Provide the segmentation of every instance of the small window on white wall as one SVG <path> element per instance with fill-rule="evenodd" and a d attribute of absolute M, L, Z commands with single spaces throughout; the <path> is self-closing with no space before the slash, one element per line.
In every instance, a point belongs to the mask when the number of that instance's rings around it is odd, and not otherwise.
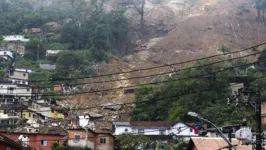
<path fill-rule="evenodd" d="M 128 132 L 128 129 L 126 127 L 125 132 Z"/>

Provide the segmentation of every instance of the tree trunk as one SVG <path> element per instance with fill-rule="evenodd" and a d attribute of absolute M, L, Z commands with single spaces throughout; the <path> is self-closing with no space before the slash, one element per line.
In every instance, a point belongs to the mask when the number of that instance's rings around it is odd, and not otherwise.
<path fill-rule="evenodd" d="M 264 12 L 265 12 L 263 8 L 262 12 L 263 14 L 262 13 L 263 17 L 263 22 L 265 25 L 265 21 Z"/>
<path fill-rule="evenodd" d="M 260 10 L 261 9 L 257 8 L 257 13 L 258 17 L 257 15 L 257 20 L 260 20 Z"/>

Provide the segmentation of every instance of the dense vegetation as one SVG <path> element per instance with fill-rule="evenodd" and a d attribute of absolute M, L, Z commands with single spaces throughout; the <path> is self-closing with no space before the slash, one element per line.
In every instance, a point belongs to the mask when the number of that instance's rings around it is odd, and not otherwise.
<path fill-rule="evenodd" d="M 132 114 L 132 120 L 151 120 L 153 121 L 168 120 L 173 122 L 178 121 L 191 121 L 194 119 L 187 115 L 187 112 L 192 111 L 199 113 L 213 122 L 219 125 L 224 125 L 228 124 L 241 123 L 242 118 L 253 113 L 246 110 L 245 105 L 235 106 L 235 104 L 227 106 L 227 100 L 230 96 L 230 83 L 234 83 L 234 78 L 241 75 L 247 75 L 250 79 L 254 79 L 257 76 L 261 76 L 261 74 L 255 74 L 253 69 L 247 70 L 248 65 L 246 67 L 228 68 L 234 66 L 241 66 L 248 63 L 247 60 L 235 60 L 233 61 L 226 61 L 223 63 L 219 63 L 212 65 L 184 70 L 173 75 L 166 80 L 170 81 L 158 86 L 145 86 L 141 87 L 136 90 L 136 107 Z M 226 58 L 221 58 L 217 60 L 199 61 L 196 66 L 200 66 L 209 63 L 218 61 Z M 261 83 L 265 82 L 262 78 Z"/>
<path fill-rule="evenodd" d="M 119 9 L 106 11 L 103 7 L 105 0 L 89 0 L 91 1 L 80 0 L 76 1 L 70 0 L 39 1 L 35 0 L 0 0 L 0 23 L 1 27 L 0 31 L 0 35 L 19 34 L 24 34 L 22 29 L 31 28 L 39 28 L 43 31 L 39 33 L 28 33 L 26 38 L 30 38 L 30 42 L 26 46 L 26 52 L 24 56 L 18 59 L 17 66 L 32 66 L 38 69 L 38 62 L 56 64 L 56 70 L 49 73 L 47 79 L 54 79 L 72 77 L 88 76 L 92 74 L 92 64 L 101 61 L 107 61 L 113 54 L 122 55 L 127 51 L 125 45 L 127 42 L 128 27 L 127 20 L 124 16 L 124 11 Z M 46 57 L 46 50 L 67 50 L 54 57 Z M 49 22 L 56 22 L 60 24 L 60 28 L 54 28 L 46 24 Z M 47 76 L 46 72 L 39 70 L 39 74 L 44 72 Z"/>

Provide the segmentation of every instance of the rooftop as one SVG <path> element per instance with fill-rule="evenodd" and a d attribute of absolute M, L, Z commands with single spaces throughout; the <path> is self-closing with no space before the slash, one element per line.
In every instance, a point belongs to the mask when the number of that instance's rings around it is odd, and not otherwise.
<path fill-rule="evenodd" d="M 164 121 L 134 121 L 130 122 L 131 127 L 132 126 L 139 127 L 168 127 L 172 126 L 172 123 Z"/>
<path fill-rule="evenodd" d="M 190 147 L 192 143 L 193 144 L 197 150 L 215 150 L 223 148 L 228 146 L 227 142 L 226 142 L 221 138 L 214 138 L 198 137 L 192 137 L 189 145 Z M 241 145 L 241 143 L 240 141 L 236 139 L 232 139 L 232 144 L 234 145 L 238 145 L 240 146 L 236 146 L 237 150 L 248 150 L 252 149 L 252 146 Z M 188 150 L 190 150 L 189 148 Z"/>

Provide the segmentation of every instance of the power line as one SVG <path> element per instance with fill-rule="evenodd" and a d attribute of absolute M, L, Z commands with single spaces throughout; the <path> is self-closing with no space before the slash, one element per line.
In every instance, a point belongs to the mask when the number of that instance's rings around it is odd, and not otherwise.
<path fill-rule="evenodd" d="M 22 142 L 39 142 L 44 140 L 46 141 L 52 141 L 61 140 L 59 141 L 63 140 L 61 141 L 68 140 L 75 140 L 75 138 L 71 138 L 63 139 L 65 138 L 61 139 L 63 138 L 57 139 L 48 139 L 46 140 L 45 138 L 42 140 L 37 140 L 21 141 Z M 150 133 L 154 132 L 161 131 L 160 129 L 152 129 L 154 130 L 145 131 L 145 133 Z M 193 128 L 192 127 L 188 127 L 182 126 L 184 127 L 176 128 L 169 128 L 172 129 L 180 129 L 184 128 L 181 132 L 189 128 Z M 89 136 L 86 138 L 93 138 L 106 137 L 110 137 L 108 136 L 96 136 L 98 137 L 93 136 Z M 128 132 L 129 134 L 138 135 L 142 135 L 144 134 L 133 132 Z M 4 133 L 9 134 L 18 134 L 21 132 L 4 132 Z M 111 134 L 111 132 L 105 133 L 99 132 L 99 133 L 92 130 L 92 132 L 95 132 L 97 134 Z M 23 134 L 32 134 L 30 133 L 20 133 Z M 65 137 L 68 135 L 57 135 L 60 136 L 65 136 Z M 84 128 L 80 128 L 80 130 L 85 130 Z M 3 132 L 0 132 L 0 135 L 3 134 Z M 168 135 L 166 136 L 170 136 L 172 135 Z M 71 128 L 68 129 L 71 130 Z M 118 134 L 117 136 L 119 136 Z"/>
<path fill-rule="evenodd" d="M 264 43 L 258 44 L 254 46 L 240 50 L 232 52 L 231 52 L 224 54 L 219 54 L 206 57 L 197 59 L 194 59 L 182 62 L 175 63 L 162 65 L 153 67 L 146 68 L 133 70 L 129 71 L 125 71 L 113 73 L 100 75 L 89 77 L 72 78 L 65 78 L 52 80 L 46 80 L 48 81 L 52 81 L 50 82 L 61 80 L 61 81 L 68 80 L 72 80 L 83 79 L 87 78 L 88 79 L 102 77 L 116 75 L 122 74 L 135 72 L 147 70 L 160 68 L 165 67 L 170 67 L 175 65 L 186 64 L 184 63 L 189 63 L 202 60 L 208 59 L 220 56 L 224 56 L 227 55 L 241 52 L 256 48 L 258 47 L 266 44 L 266 42 Z M 42 82 L 47 81 L 45 80 L 41 80 L 37 81 L 29 81 L 32 82 Z"/>
<path fill-rule="evenodd" d="M 255 53 L 254 53 L 247 55 L 239 57 L 232 58 L 224 60 L 214 62 L 198 66 L 191 67 L 182 69 L 180 69 L 173 71 L 169 71 L 161 73 L 153 74 L 152 75 L 138 76 L 126 78 L 120 79 L 115 79 L 100 81 L 85 82 L 79 83 L 73 83 L 75 84 L 71 83 L 70 85 L 78 85 L 91 84 L 106 83 L 111 82 L 115 82 L 129 80 L 135 79 L 146 78 L 156 76 L 163 75 L 171 73 L 175 73 L 187 70 L 192 69 L 198 68 L 205 67 L 220 63 L 228 61 L 230 61 L 243 58 L 255 55 L 262 53 L 264 52 L 257 52 Z"/>
<path fill-rule="evenodd" d="M 105 81 L 88 82 L 79 83 L 71 84 L 70 85 L 72 86 L 77 85 L 92 84 L 101 83 L 105 83 L 117 81 L 120 81 L 133 79 L 146 78 L 156 76 L 163 75 L 171 73 L 175 73 L 183 71 L 197 68 L 201 68 L 209 66 L 220 63 L 228 61 L 230 61 L 243 58 L 255 55 L 262 53 L 264 52 L 257 52 L 255 53 L 254 53 L 246 55 L 240 57 L 232 58 L 224 60 L 214 62 L 198 66 L 191 67 L 177 70 L 175 71 L 170 71 L 162 73 L 150 75 L 134 77 L 122 79 L 111 80 Z M 0 90 L 3 90 L 8 89 L 10 88 L 0 88 Z M 27 87 L 25 88 L 17 88 L 20 89 L 27 89 L 31 87 Z M 256 63 L 251 63 L 250 64 L 246 64 L 243 66 L 247 65 L 251 65 Z M 17 93 L 20 94 L 29 94 L 27 93 Z M 45 87 L 39 87 L 42 88 L 47 88 Z M 261 60 L 262 62 L 264 61 L 262 60 Z M 124 86 L 123 88 L 125 88 Z"/>
<path fill-rule="evenodd" d="M 130 88 L 135 88 L 141 86 L 149 85 L 153 85 L 157 84 L 166 83 L 174 81 L 178 81 L 192 79 L 200 78 L 204 78 L 209 75 L 211 75 L 222 72 L 227 71 L 232 69 L 246 66 L 251 65 L 256 63 L 248 63 L 250 64 L 246 64 L 232 67 L 228 67 L 225 69 L 219 70 L 215 72 L 203 74 L 192 77 L 181 78 L 169 80 L 159 81 L 158 82 L 146 83 L 140 85 L 128 86 L 124 87 L 112 88 L 101 90 L 90 91 L 84 92 L 75 93 L 67 94 L 59 94 L 55 95 L 49 94 L 51 95 L 47 94 L 43 94 L 42 96 L 62 96 L 75 95 L 91 93 L 104 92 L 116 90 L 118 90 Z M 266 60 L 262 60 L 264 61 L 259 61 L 261 62 L 266 61 Z"/>
<path fill-rule="evenodd" d="M 209 75 L 212 75 L 217 73 L 227 71 L 236 68 L 247 66 L 254 64 L 257 64 L 255 63 L 247 63 L 249 64 L 245 64 L 231 67 L 224 68 L 214 72 L 198 75 L 197 76 L 181 78 L 169 80 L 159 81 L 158 82 L 146 83 L 140 85 L 128 86 L 124 87 L 112 88 L 102 90 L 98 90 L 83 92 L 67 94 L 50 94 L 38 93 L 34 93 L 32 94 L 36 94 L 35 96 L 27 96 L 28 97 L 36 97 L 36 96 L 37 95 L 44 96 L 42 97 L 49 96 L 65 96 L 74 95 L 85 94 L 92 93 L 105 92 L 109 91 L 125 89 L 130 88 L 135 88 L 140 86 L 149 85 L 153 85 L 157 84 L 170 82 L 175 81 L 185 80 L 199 78 L 204 78 Z M 30 94 L 28 93 L 16 93 L 15 94 L 19 95 L 26 94 Z M 266 60 L 262 60 L 260 61 L 257 62 L 262 62 L 266 61 Z"/>
<path fill-rule="evenodd" d="M 82 108 L 70 109 L 58 109 L 54 108 L 53 110 L 55 111 L 66 110 L 68 111 L 73 110 L 84 110 L 97 108 L 102 107 L 114 106 L 127 105 L 132 104 L 145 103 L 150 101 L 148 100 L 144 100 L 146 101 L 136 102 L 131 102 L 119 104 L 105 105 L 106 106 L 99 105 L 91 106 Z M 176 94 L 172 96 L 160 98 L 155 100 L 164 100 L 173 98 L 177 98 L 179 97 L 188 95 L 193 94 L 199 94 L 204 92 L 217 91 L 211 88 L 208 89 L 202 90 L 201 90 L 197 92 L 193 92 L 182 94 Z M 221 88 L 226 88 L 230 87 L 234 85 L 236 85 L 239 83 L 235 83 L 233 84 L 222 86 L 217 87 L 220 89 Z M 266 77 L 264 76 L 262 77 L 254 78 L 253 81 L 254 79 L 253 83 L 256 80 L 261 79 L 265 79 Z M 39 112 L 43 112 L 52 111 L 50 110 L 47 110 L 43 111 L 37 111 Z M 217 99 L 215 100 L 220 100 L 221 98 Z M 31 110 L 30 112 L 32 112 Z"/>

